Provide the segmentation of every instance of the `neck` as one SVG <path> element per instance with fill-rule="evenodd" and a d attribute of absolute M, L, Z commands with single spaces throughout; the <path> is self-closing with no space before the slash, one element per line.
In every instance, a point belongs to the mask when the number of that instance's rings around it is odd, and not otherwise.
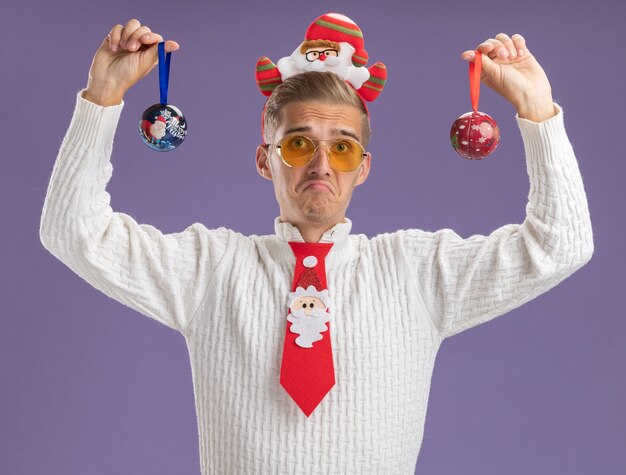
<path fill-rule="evenodd" d="M 322 228 L 318 227 L 304 226 L 296 225 L 298 228 L 302 237 L 306 243 L 315 243 L 319 242 L 324 232 L 331 228 L 333 226 L 324 227 Z"/>

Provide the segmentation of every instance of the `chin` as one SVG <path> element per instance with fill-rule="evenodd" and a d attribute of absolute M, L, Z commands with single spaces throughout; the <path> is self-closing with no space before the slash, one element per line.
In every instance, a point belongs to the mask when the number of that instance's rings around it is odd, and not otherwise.
<path fill-rule="evenodd" d="M 334 213 L 332 211 L 329 207 L 321 204 L 316 204 L 310 203 L 301 210 L 302 215 L 306 220 L 311 222 L 322 223 L 328 221 Z"/>
<path fill-rule="evenodd" d="M 307 221 L 318 223 L 322 223 L 328 220 L 330 214 L 325 210 L 314 208 L 307 208 L 303 213 L 303 215 Z"/>
<path fill-rule="evenodd" d="M 323 224 L 331 223 L 336 221 L 337 217 L 341 215 L 341 210 L 338 208 L 316 204 L 312 204 L 308 203 L 305 207 L 300 209 L 301 214 L 304 219 L 310 223 Z"/>

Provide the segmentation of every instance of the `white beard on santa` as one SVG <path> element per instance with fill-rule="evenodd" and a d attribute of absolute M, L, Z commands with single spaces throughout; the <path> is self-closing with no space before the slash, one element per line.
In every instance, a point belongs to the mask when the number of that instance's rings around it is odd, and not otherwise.
<path fill-rule="evenodd" d="M 330 314 L 322 308 L 313 308 L 309 310 L 301 309 L 292 309 L 290 315 L 286 318 L 291 324 L 290 331 L 299 335 L 294 342 L 304 348 L 311 348 L 314 342 L 321 340 L 324 337 L 320 334 L 328 330 L 326 322 L 330 321 Z M 311 314 L 305 315 L 307 310 Z"/>

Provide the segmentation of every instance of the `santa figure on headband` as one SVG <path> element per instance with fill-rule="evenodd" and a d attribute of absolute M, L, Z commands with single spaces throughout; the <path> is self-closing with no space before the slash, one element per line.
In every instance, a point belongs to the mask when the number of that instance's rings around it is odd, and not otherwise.
<path fill-rule="evenodd" d="M 317 18 L 307 29 L 304 40 L 290 56 L 281 58 L 276 65 L 267 57 L 260 57 L 256 65 L 256 78 L 260 91 L 267 96 L 271 95 L 275 87 L 288 77 L 310 71 L 326 71 L 335 73 L 350 83 L 365 101 L 374 101 L 383 89 L 387 75 L 385 65 L 379 61 L 368 69 L 364 68 L 368 59 L 361 30 L 353 21 L 344 15 L 336 13 L 328 13 Z"/>

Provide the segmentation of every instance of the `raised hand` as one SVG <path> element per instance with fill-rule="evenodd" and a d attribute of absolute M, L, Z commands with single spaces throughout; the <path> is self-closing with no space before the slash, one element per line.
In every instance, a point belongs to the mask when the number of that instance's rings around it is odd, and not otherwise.
<path fill-rule="evenodd" d="M 163 41 L 163 37 L 159 34 L 152 32 L 148 26 L 142 24 L 136 19 L 132 19 L 123 26 L 119 24 L 113 27 L 100 46 L 95 55 L 91 65 L 85 99 L 104 106 L 119 104 L 128 90 L 137 82 L 148 74 L 158 63 L 158 43 Z M 165 52 L 175 51 L 179 49 L 178 43 L 174 41 L 165 41 Z"/>
<path fill-rule="evenodd" d="M 502 96 L 514 106 L 518 112 L 519 116 L 537 122 L 548 119 L 556 114 L 553 103 L 550 83 L 544 71 L 526 45 L 524 37 L 519 34 L 515 34 L 510 37 L 503 32 L 477 45 L 475 49 L 483 54 L 481 77 L 481 81 Z M 474 50 L 467 50 L 462 53 L 461 58 L 467 61 L 473 62 L 475 55 Z"/>

